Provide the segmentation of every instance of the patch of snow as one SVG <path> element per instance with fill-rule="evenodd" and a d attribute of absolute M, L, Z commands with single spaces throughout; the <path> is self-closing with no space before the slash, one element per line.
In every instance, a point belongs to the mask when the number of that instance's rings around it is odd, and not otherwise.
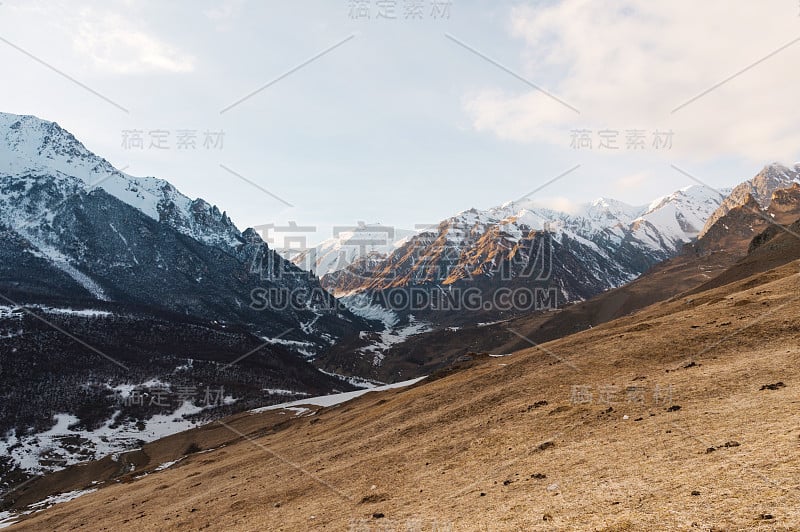
<path fill-rule="evenodd" d="M 274 410 L 286 409 L 299 406 L 308 405 L 327 407 L 338 405 L 361 396 L 369 392 L 376 391 L 380 391 L 405 387 L 412 385 L 426 378 L 426 376 L 406 381 L 381 386 L 373 388 L 342 393 L 297 400 L 292 402 L 258 408 L 250 411 L 252 413 L 259 413 Z"/>
<path fill-rule="evenodd" d="M 7 511 L 0 511 L 0 529 L 8 527 L 16 523 L 20 516 L 20 514 L 14 513 Z"/>
<path fill-rule="evenodd" d="M 282 389 L 273 389 L 267 388 L 262 390 L 270 395 L 278 395 L 301 396 L 305 396 L 309 395 L 308 393 Z"/>
<path fill-rule="evenodd" d="M 385 328 L 393 328 L 399 321 L 399 317 L 395 312 L 380 305 L 372 302 L 370 296 L 366 294 L 356 294 L 342 297 L 339 300 L 355 315 L 368 320 L 383 322 Z"/>
<path fill-rule="evenodd" d="M 78 490 L 53 495 L 30 505 L 24 510 L 17 513 L 6 511 L 0 512 L 0 529 L 5 528 L 17 523 L 17 521 L 21 516 L 39 512 L 54 505 L 70 501 L 91 493 L 96 492 L 99 488 L 90 488 L 92 489 Z"/>
<path fill-rule="evenodd" d="M 70 258 L 62 254 L 54 248 L 37 239 L 30 234 L 22 231 L 19 232 L 27 237 L 37 248 L 37 250 L 31 250 L 32 254 L 45 259 L 71 277 L 95 297 L 102 301 L 109 301 L 108 297 L 105 293 L 101 286 L 87 275 L 80 271 L 69 262 Z"/>
<path fill-rule="evenodd" d="M 478 327 L 485 327 L 497 324 L 502 323 L 509 320 L 498 320 L 500 321 L 486 322 L 480 322 L 475 325 Z"/>
<path fill-rule="evenodd" d="M 97 491 L 97 488 L 90 488 L 92 489 L 81 490 L 77 490 L 54 495 L 40 501 L 29 506 L 32 509 L 43 509 L 53 505 L 71 501 L 80 497 Z"/>
<path fill-rule="evenodd" d="M 161 464 L 154 469 L 154 471 L 162 471 L 174 465 L 182 460 L 182 458 L 180 458 L 175 460 L 166 462 Z"/>
<path fill-rule="evenodd" d="M 44 306 L 32 306 L 31 309 L 36 308 L 40 309 L 45 313 L 69 315 L 83 317 L 90 317 L 94 318 L 99 317 L 110 317 L 115 315 L 110 312 L 92 309 L 82 309 L 60 308 L 56 308 Z"/>
<path fill-rule="evenodd" d="M 319 371 L 327 375 L 332 376 L 347 382 L 352 385 L 361 388 L 366 388 L 366 389 L 378 387 L 387 384 L 382 382 L 375 380 L 352 376 L 347 376 L 323 370 L 318 368 Z"/>
<path fill-rule="evenodd" d="M 410 337 L 419 334 L 433 330 L 430 324 L 416 321 L 413 315 L 409 315 L 409 322 L 404 326 L 396 328 L 389 328 L 378 333 L 373 333 L 369 336 L 377 336 L 370 345 L 360 348 L 358 352 L 364 354 L 373 356 L 373 364 L 378 367 L 382 362 L 385 355 L 385 351 L 389 349 L 394 345 L 404 342 Z"/>

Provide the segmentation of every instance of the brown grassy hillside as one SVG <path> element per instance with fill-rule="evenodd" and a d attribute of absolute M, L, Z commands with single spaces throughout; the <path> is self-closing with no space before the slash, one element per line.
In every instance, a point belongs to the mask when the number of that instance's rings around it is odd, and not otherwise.
<path fill-rule="evenodd" d="M 367 395 L 355 401 L 296 418 L 276 432 L 242 416 L 214 429 L 232 435 L 233 441 L 217 450 L 188 456 L 172 468 L 129 482 L 115 484 L 32 516 L 15 529 L 174 530 L 409 530 L 443 529 L 468 530 L 725 530 L 800 529 L 800 301 L 797 261 L 779 268 L 708 291 L 650 307 L 637 314 L 504 358 L 491 358 L 465 370 L 408 389 Z"/>

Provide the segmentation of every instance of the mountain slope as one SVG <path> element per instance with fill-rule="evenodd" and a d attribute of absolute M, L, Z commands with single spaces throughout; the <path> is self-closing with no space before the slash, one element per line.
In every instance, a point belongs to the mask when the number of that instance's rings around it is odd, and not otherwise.
<path fill-rule="evenodd" d="M 791 168 L 775 163 L 763 168 L 757 175 L 735 187 L 718 208 L 708 219 L 700 236 L 709 231 L 719 219 L 731 210 L 748 202 L 748 197 L 752 197 L 756 204 L 763 208 L 769 207 L 773 192 L 777 190 L 791 187 L 794 183 L 800 183 L 800 163 Z"/>
<path fill-rule="evenodd" d="M 316 280 L 271 250 L 251 228 L 241 233 L 224 213 L 202 200 L 190 200 L 165 181 L 125 175 L 92 153 L 58 125 L 31 117 L 0 114 L 0 364 L 0 450 L 0 487 L 20 478 L 132 446 L 157 436 L 240 409 L 273 403 L 289 396 L 353 389 L 351 384 L 316 370 L 309 361 L 345 339 L 357 343 L 359 333 L 372 327 L 345 309 Z M 203 390 L 218 390 L 216 403 L 200 405 Z M 134 391 L 146 404 L 120 404 Z M 194 396 L 181 393 L 191 386 L 199 391 Z M 170 399 L 150 402 L 162 392 Z"/>
<path fill-rule="evenodd" d="M 532 344 L 550 341 L 591 328 L 685 293 L 704 290 L 731 282 L 741 275 L 749 275 L 778 266 L 793 258 L 787 249 L 797 241 L 791 233 L 800 234 L 791 224 L 800 219 L 800 185 L 795 184 L 788 188 L 775 190 L 769 200 L 769 208 L 763 209 L 754 201 L 734 208 L 716 222 L 713 228 L 697 240 L 684 246 L 680 254 L 655 266 L 634 281 L 586 300 L 566 305 L 554 312 L 531 313 L 495 322 L 434 330 L 413 336 L 400 344 L 390 346 L 382 352 L 381 364 L 376 366 L 368 360 L 354 358 L 345 350 L 333 350 L 324 357 L 325 366 L 339 373 L 354 373 L 389 382 L 429 374 L 471 353 L 491 353 L 499 355 L 525 348 Z M 766 244 L 764 250 L 775 247 L 785 251 L 762 256 L 758 253 L 747 253 Z"/>
<path fill-rule="evenodd" d="M 529 202 L 511 202 L 487 211 L 469 210 L 443 221 L 434 230 L 424 231 L 410 238 L 367 274 L 350 268 L 330 273 L 322 278 L 323 286 L 338 294 L 426 284 L 449 285 L 466 278 L 489 277 L 498 272 L 504 260 L 524 264 L 528 259 L 523 241 L 530 242 L 536 233 L 550 233 L 558 246 L 570 241 L 578 247 L 570 250 L 578 260 L 586 258 L 596 278 L 595 283 L 582 283 L 584 290 L 595 293 L 631 280 L 653 264 L 677 253 L 682 245 L 696 237 L 707 217 L 718 207 L 721 200 L 715 192 L 704 187 L 692 186 L 660 199 L 645 207 L 635 207 L 613 200 L 601 199 L 582 207 L 577 214 L 569 214 L 535 206 Z M 560 277 L 563 286 L 576 284 L 567 277 Z M 520 268 L 516 267 L 512 275 L 517 277 Z"/>
<path fill-rule="evenodd" d="M 604 530 L 797 528 L 800 518 L 793 492 L 799 466 L 796 450 L 800 414 L 789 406 L 798 400 L 796 384 L 800 379 L 800 330 L 797 325 L 797 261 L 772 271 L 646 309 L 642 312 L 505 358 L 477 358 L 413 388 L 367 395 L 344 405 L 299 415 L 287 423 L 242 416 L 225 421 L 231 433 L 248 436 L 201 455 L 189 455 L 170 468 L 126 483 L 113 483 L 74 500 L 27 517 L 16 528 L 56 529 L 86 525 L 127 530 L 156 527 L 290 530 L 403 527 L 412 521 L 418 529 L 451 527 L 455 530 Z M 213 448 L 227 429 L 221 425 L 204 448 Z M 73 490 L 91 486 L 89 478 L 79 483 L 77 470 Z"/>
<path fill-rule="evenodd" d="M 311 278 L 269 249 L 252 229 L 240 233 L 225 214 L 202 200 L 189 200 L 167 182 L 153 178 L 136 178 L 117 171 L 106 161 L 94 155 L 55 123 L 0 113 L 0 142 L 5 142 L 0 161 L 0 223 L 21 262 L 40 259 L 39 268 L 58 269 L 73 281 L 64 283 L 64 295 L 81 293 L 82 298 L 152 306 L 204 318 L 246 323 L 262 334 L 277 334 L 293 326 L 289 339 L 319 342 L 321 335 L 332 339 L 359 330 L 364 323 L 348 313 L 322 312 L 336 307 L 334 300 Z M 306 292 L 306 306 L 290 305 L 276 312 L 279 303 L 271 300 L 264 310 L 255 308 L 253 291 L 259 288 Z M 11 277 L 14 261 L 5 263 L 6 275 Z M 20 290 L 11 283 L 1 289 Z M 309 333 L 312 321 L 319 334 Z"/>

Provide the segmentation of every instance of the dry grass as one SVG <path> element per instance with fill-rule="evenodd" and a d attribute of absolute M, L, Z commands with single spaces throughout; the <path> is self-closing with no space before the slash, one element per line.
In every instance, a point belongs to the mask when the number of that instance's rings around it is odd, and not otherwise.
<path fill-rule="evenodd" d="M 493 359 L 462 372 L 409 389 L 368 395 L 352 402 L 297 419 L 280 431 L 264 431 L 256 416 L 230 421 L 235 430 L 256 434 L 252 441 L 240 438 L 214 451 L 191 455 L 173 468 L 127 483 L 119 483 L 30 517 L 16 528 L 118 530 L 408 530 L 432 530 L 450 523 L 452 530 L 800 530 L 800 298 L 796 263 L 757 277 L 647 309 L 635 315 L 502 359 Z M 581 384 L 592 387 L 593 402 L 579 405 L 573 394 Z M 604 386 L 618 387 L 610 405 L 599 402 L 598 393 Z M 625 392 L 630 385 L 645 388 L 643 402 L 632 401 L 639 392 Z M 776 390 L 760 390 L 764 384 L 786 383 Z M 663 393 L 658 403 L 652 395 L 657 385 Z"/>

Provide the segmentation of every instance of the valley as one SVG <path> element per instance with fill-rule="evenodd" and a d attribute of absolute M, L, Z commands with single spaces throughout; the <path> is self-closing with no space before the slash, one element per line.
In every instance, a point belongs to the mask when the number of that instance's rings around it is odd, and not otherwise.
<path fill-rule="evenodd" d="M 796 402 L 796 288 L 800 256 L 800 172 L 774 163 L 729 192 L 692 185 L 640 207 L 602 198 L 569 215 L 520 200 L 485 211 L 470 209 L 425 230 L 393 232 L 393 241 L 366 250 L 379 226 L 361 225 L 291 261 L 265 243 L 254 229 L 238 230 L 224 212 L 202 200 L 189 200 L 165 181 L 120 173 L 54 123 L 2 114 L 7 150 L 0 164 L 0 255 L 0 376 L 4 399 L 0 408 L 0 485 L 3 489 L 0 526 L 66 529 L 85 526 L 99 504 L 109 517 L 91 518 L 93 528 L 359 529 L 400 528 L 413 521 L 420 530 L 647 529 L 651 524 L 719 529 L 794 522 L 796 426 L 790 413 L 779 426 L 770 411 Z M 735 490 L 743 490 L 748 504 L 729 507 Z M 706 508 L 705 521 L 690 520 L 698 504 Z M 770 450 L 785 454 L 786 461 L 768 462 Z"/>
<path fill-rule="evenodd" d="M 243 414 L 209 426 L 207 435 L 183 432 L 183 443 L 195 438 L 208 453 L 190 455 L 168 468 L 128 482 L 123 478 L 94 492 L 26 518 L 20 525 L 49 528 L 87 525 L 124 529 L 164 526 L 239 529 L 377 529 L 414 523 L 422 530 L 551 530 L 592 529 L 601 530 L 790 528 L 797 522 L 798 418 L 796 411 L 800 329 L 797 324 L 798 247 L 778 267 L 716 287 L 681 296 L 588 330 L 499 358 L 479 357 L 408 388 L 368 394 L 339 406 L 286 413 L 286 422 Z M 101 504 L 107 517 L 95 514 Z"/>

